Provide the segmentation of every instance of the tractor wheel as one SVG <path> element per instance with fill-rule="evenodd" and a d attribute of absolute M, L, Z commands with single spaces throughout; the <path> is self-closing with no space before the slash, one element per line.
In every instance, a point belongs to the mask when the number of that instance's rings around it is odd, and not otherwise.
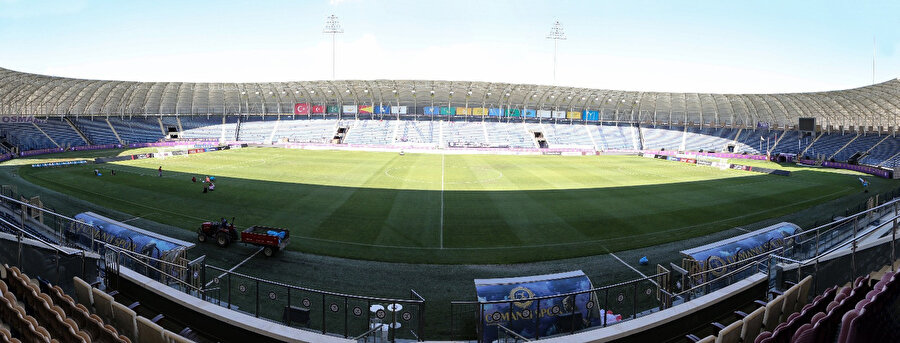
<path fill-rule="evenodd" d="M 266 257 L 270 257 L 274 255 L 277 250 L 274 248 L 270 246 L 265 246 L 263 252 Z"/>
<path fill-rule="evenodd" d="M 226 232 L 218 232 L 216 236 L 216 242 L 218 246 L 222 247 L 226 247 L 229 243 L 229 238 Z"/>
<path fill-rule="evenodd" d="M 204 243 L 207 241 L 207 237 L 205 233 L 201 230 L 199 231 L 198 232 L 198 241 L 202 243 Z"/>

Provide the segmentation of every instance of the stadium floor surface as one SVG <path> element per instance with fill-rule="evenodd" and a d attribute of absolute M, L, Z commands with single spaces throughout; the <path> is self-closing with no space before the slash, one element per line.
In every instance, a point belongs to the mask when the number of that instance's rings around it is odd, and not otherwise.
<path fill-rule="evenodd" d="M 407 154 L 342 151 L 315 151 L 255 148 L 207 153 L 161 160 L 153 159 L 60 168 L 19 168 L 19 175 L 31 182 L 137 217 L 193 231 L 201 221 L 236 216 L 238 227 L 258 224 L 291 228 L 291 249 L 314 254 L 394 262 L 464 264 L 526 262 L 602 254 L 698 237 L 730 228 L 780 216 L 862 191 L 856 174 L 836 170 L 800 168 L 759 161 L 752 164 L 791 170 L 791 177 L 727 170 L 628 156 L 520 156 Z M 216 177 L 216 191 L 204 194 L 200 183 L 191 183 L 191 176 L 200 180 L 209 174 Z M 82 152 L 37 157 L 33 160 L 103 156 L 104 152 Z M 891 186 L 892 181 L 869 178 L 873 189 Z M 92 171 L 98 167 L 107 173 L 98 178 Z M 156 177 L 156 168 L 163 166 L 163 177 Z M 111 176 L 107 170 L 116 168 L 117 176 Z"/>

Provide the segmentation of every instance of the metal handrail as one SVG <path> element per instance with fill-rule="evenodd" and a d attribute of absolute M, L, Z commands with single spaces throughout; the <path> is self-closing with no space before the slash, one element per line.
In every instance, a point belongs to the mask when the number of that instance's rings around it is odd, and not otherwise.
<path fill-rule="evenodd" d="M 760 259 L 770 254 L 783 249 L 783 247 L 777 247 L 751 257 L 749 257 L 743 260 L 737 261 L 712 268 L 708 266 L 704 266 L 706 270 L 699 272 L 691 274 L 686 274 L 687 277 L 693 277 L 702 276 L 708 272 L 713 269 L 720 269 L 729 267 L 735 265 L 740 265 L 757 262 L 754 259 Z"/>
<path fill-rule="evenodd" d="M 517 340 L 521 339 L 525 342 L 530 342 L 532 341 L 522 336 L 500 324 L 497 324 L 497 327 L 505 331 L 509 334 L 513 335 Z"/>
<path fill-rule="evenodd" d="M 351 338 L 355 341 L 357 341 L 364 337 L 365 337 L 376 331 L 378 331 L 385 325 L 382 323 L 378 323 L 378 325 L 377 325 L 360 335 L 353 338 Z"/>
<path fill-rule="evenodd" d="M 287 284 L 275 281 L 267 280 L 232 271 L 228 271 L 221 268 L 210 265 L 206 265 L 205 267 L 235 275 L 255 281 L 261 282 L 284 287 L 296 290 L 304 291 L 327 295 L 331 296 L 344 297 L 363 300 L 368 300 L 382 302 L 392 302 L 415 303 L 424 303 L 424 300 L 396 299 L 390 298 L 372 297 L 340 293 L 336 292 L 326 291 L 309 288 Z"/>
<path fill-rule="evenodd" d="M 770 256 L 790 261 L 793 263 L 806 264 L 810 262 L 818 261 L 822 257 L 837 251 L 849 244 L 854 243 L 871 233 L 880 229 L 887 224 L 893 224 L 895 220 L 900 219 L 900 215 L 895 215 L 888 220 L 874 227 L 868 228 L 862 231 L 857 232 L 855 237 L 852 239 L 844 242 L 830 249 L 808 259 L 801 261 L 794 260 L 787 257 L 773 254 Z M 895 226 L 892 230 L 898 230 Z"/>
<path fill-rule="evenodd" d="M 135 262 L 153 270 L 161 274 L 166 276 L 166 280 L 172 279 L 179 283 L 184 285 L 188 288 L 199 292 L 204 291 L 178 278 L 168 274 L 168 272 L 159 269 L 153 266 L 146 262 L 142 261 L 138 258 L 125 254 L 119 254 L 124 251 L 117 247 L 110 250 L 117 252 L 117 256 L 125 256 L 131 258 Z M 152 259 L 154 258 L 148 256 L 142 255 L 138 255 L 142 258 L 147 258 Z M 180 266 L 175 266 L 184 270 L 187 270 L 187 268 Z M 103 245 L 108 248 L 113 246 L 108 244 Z M 115 263 L 119 264 L 118 257 Z"/>
<path fill-rule="evenodd" d="M 32 205 L 28 203 L 17 200 L 13 198 L 8 197 L 4 195 L 0 194 L 0 198 L 8 200 L 19 204 L 25 206 L 38 210 L 42 212 L 51 214 L 55 216 L 75 222 L 85 223 L 78 220 L 52 211 L 48 211 L 45 209 Z"/>
<path fill-rule="evenodd" d="M 861 212 L 836 220 L 829 223 L 824 224 L 812 229 L 808 230 L 788 236 L 784 237 L 784 239 L 794 238 L 801 235 L 808 234 L 812 232 L 817 232 L 823 228 L 842 225 L 863 215 L 869 214 L 871 212 L 879 210 L 886 206 L 898 203 L 900 199 L 893 199 L 883 204 Z"/>
<path fill-rule="evenodd" d="M 744 271 L 752 266 L 757 266 L 762 265 L 762 261 L 753 261 L 747 264 L 746 265 L 710 280 L 705 281 L 690 288 L 683 290 L 682 292 L 674 293 L 672 297 L 683 297 L 683 295 L 692 292 L 698 288 L 705 287 L 710 284 L 717 282 L 724 278 Z M 759 256 L 764 256 L 763 254 Z"/>
<path fill-rule="evenodd" d="M 173 267 L 182 268 L 186 269 L 186 267 L 182 265 L 174 263 L 160 259 L 155 258 L 151 256 L 145 255 L 129 250 L 104 242 L 102 244 L 105 248 L 113 250 L 119 253 L 123 253 L 127 255 L 134 255 L 129 257 L 135 258 L 148 259 L 154 262 L 170 265 Z"/>
<path fill-rule="evenodd" d="M 50 243 L 26 230 L 24 230 L 13 223 L 11 223 L 4 218 L 0 217 L 0 222 L 9 226 L 19 232 L 25 235 L 29 236 L 29 238 L 39 242 L 56 251 L 64 254 L 69 256 L 78 255 L 78 252 L 80 252 L 83 257 L 85 250 L 78 248 L 72 248 L 78 251 L 76 252 L 72 252 L 66 251 L 62 249 L 56 244 Z"/>

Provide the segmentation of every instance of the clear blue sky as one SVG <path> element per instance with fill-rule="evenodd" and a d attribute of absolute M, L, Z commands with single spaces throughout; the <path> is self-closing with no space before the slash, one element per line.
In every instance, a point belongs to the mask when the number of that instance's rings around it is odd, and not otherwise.
<path fill-rule="evenodd" d="M 331 39 L 321 32 L 327 15 L 338 14 L 346 33 L 337 36 L 337 79 L 428 79 L 552 84 L 553 42 L 545 38 L 554 20 L 562 21 L 568 39 L 559 43 L 557 85 L 632 90 L 694 92 L 781 92 L 829 90 L 863 86 L 872 83 L 873 36 L 877 37 L 877 83 L 900 76 L 900 59 L 897 54 L 900 1 L 863 2 L 843 1 L 436 1 L 341 0 L 307 1 L 188 1 L 0 0 L 0 67 L 23 71 L 73 77 L 146 81 L 182 81 L 225 82 L 313 80 L 331 79 Z"/>

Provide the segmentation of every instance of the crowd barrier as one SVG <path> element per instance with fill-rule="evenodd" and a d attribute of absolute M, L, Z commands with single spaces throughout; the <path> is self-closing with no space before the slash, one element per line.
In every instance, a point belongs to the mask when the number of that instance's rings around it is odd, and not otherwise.
<path fill-rule="evenodd" d="M 42 149 L 23 151 L 19 153 L 19 157 L 23 157 L 39 155 L 46 154 L 62 152 L 66 151 L 65 150 L 64 148 L 49 148 L 45 149 Z"/>
<path fill-rule="evenodd" d="M 97 150 L 114 149 L 118 149 L 123 147 L 123 145 L 119 144 L 107 144 L 103 145 L 95 145 L 75 146 L 70 148 L 71 150 L 76 151 Z"/>

